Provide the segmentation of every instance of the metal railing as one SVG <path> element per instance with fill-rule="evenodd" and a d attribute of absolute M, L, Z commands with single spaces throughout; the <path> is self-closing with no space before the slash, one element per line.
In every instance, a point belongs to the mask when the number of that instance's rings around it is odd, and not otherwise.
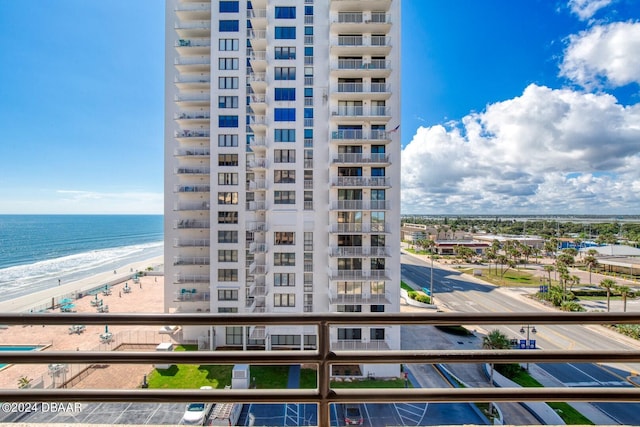
<path fill-rule="evenodd" d="M 627 387 L 623 388 L 606 387 L 480 388 L 333 389 L 330 384 L 331 367 L 336 364 L 393 363 L 477 363 L 640 362 L 640 351 L 598 350 L 428 350 L 349 351 L 332 349 L 330 331 L 332 327 L 346 325 L 374 326 L 379 325 L 516 325 L 532 323 L 541 324 L 640 324 L 640 313 L 531 313 L 416 313 L 394 314 L 390 313 L 296 314 L 287 315 L 265 314 L 237 314 L 233 316 L 210 314 L 54 314 L 22 313 L 0 314 L 0 325 L 63 325 L 76 324 L 99 325 L 158 325 L 277 326 L 315 326 L 317 330 L 317 349 L 298 351 L 206 351 L 180 352 L 94 351 L 50 351 L 30 352 L 10 351 L 0 352 L 0 363 L 21 364 L 128 364 L 132 363 L 175 364 L 245 364 L 276 365 L 309 364 L 317 366 L 318 381 L 316 389 L 287 389 L 283 390 L 247 389 L 182 390 L 150 389 L 121 390 L 115 389 L 0 389 L 0 402 L 176 402 L 213 401 L 221 403 L 243 402 L 262 403 L 314 403 L 318 405 L 318 426 L 330 426 L 330 403 L 364 402 L 373 403 L 408 402 L 538 402 L 561 401 L 588 402 L 640 402 L 640 388 Z"/>

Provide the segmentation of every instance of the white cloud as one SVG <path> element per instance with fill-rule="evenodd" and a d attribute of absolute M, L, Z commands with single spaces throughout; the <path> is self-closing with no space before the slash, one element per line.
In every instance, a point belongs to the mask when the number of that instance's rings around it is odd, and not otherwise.
<path fill-rule="evenodd" d="M 577 15 L 582 21 L 589 19 L 600 9 L 610 4 L 613 0 L 569 0 L 569 7 L 573 13 Z"/>
<path fill-rule="evenodd" d="M 640 207 L 640 104 L 626 107 L 619 104 L 614 96 L 603 94 L 587 94 L 566 89 L 554 90 L 544 86 L 530 85 L 519 97 L 490 105 L 482 113 L 474 113 L 449 126 L 421 127 L 402 153 L 402 192 L 404 213 L 556 213 L 637 212 Z"/>
<path fill-rule="evenodd" d="M 623 86 L 632 82 L 640 83 L 640 22 L 618 22 L 605 25 L 597 25 L 569 37 L 569 43 L 564 53 L 564 58 L 560 68 L 560 75 L 568 78 L 580 85 L 588 89 L 600 87 L 604 84 L 614 87 Z"/>

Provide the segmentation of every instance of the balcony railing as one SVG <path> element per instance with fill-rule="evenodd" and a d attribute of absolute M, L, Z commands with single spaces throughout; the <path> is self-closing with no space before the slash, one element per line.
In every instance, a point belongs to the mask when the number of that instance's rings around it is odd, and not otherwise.
<path fill-rule="evenodd" d="M 333 270 L 329 272 L 330 280 L 389 280 L 390 278 L 389 270 Z"/>
<path fill-rule="evenodd" d="M 210 240 L 208 239 L 174 239 L 174 247 L 210 247 Z"/>
<path fill-rule="evenodd" d="M 331 209 L 336 210 L 390 210 L 390 201 L 386 200 L 374 200 L 370 201 L 360 200 L 331 200 Z"/>
<path fill-rule="evenodd" d="M 174 156 L 206 156 L 204 157 L 210 156 L 210 147 L 191 147 L 193 148 L 174 149 Z"/>
<path fill-rule="evenodd" d="M 174 229 L 206 229 L 210 228 L 210 221 L 194 220 L 190 220 L 186 219 L 184 220 L 178 220 L 174 221 Z"/>
<path fill-rule="evenodd" d="M 332 110 L 332 116 L 347 117 L 358 117 L 371 116 L 375 117 L 386 116 L 391 116 L 391 111 L 390 107 L 380 106 L 375 106 L 367 108 L 360 106 L 340 106 Z"/>
<path fill-rule="evenodd" d="M 389 224 L 385 223 L 332 223 L 330 226 L 330 232 L 335 233 L 360 233 L 362 232 L 367 233 L 372 232 L 381 233 L 386 233 L 390 232 L 390 228 Z"/>
<path fill-rule="evenodd" d="M 386 187 L 390 186 L 390 178 L 380 177 L 335 177 L 332 181 L 332 186 L 347 187 Z"/>
<path fill-rule="evenodd" d="M 333 246 L 329 248 L 330 255 L 336 257 L 350 257 L 348 256 L 362 257 L 366 256 L 383 257 L 389 256 L 389 248 L 385 247 L 373 247 L 351 246 Z"/>
<path fill-rule="evenodd" d="M 381 131 L 375 130 L 367 132 L 360 130 L 341 130 L 332 132 L 332 140 L 382 140 L 389 139 L 389 135 L 387 131 Z"/>
<path fill-rule="evenodd" d="M 54 314 L 28 313 L 0 314 L 0 325 L 67 325 L 74 324 L 97 325 L 196 325 L 265 327 L 282 325 L 293 326 L 308 325 L 317 327 L 317 350 L 291 351 L 202 351 L 180 352 L 118 351 L 0 351 L 0 363 L 9 364 L 208 364 L 316 365 L 318 375 L 317 387 L 310 389 L 215 389 L 211 390 L 157 389 L 38 389 L 32 388 L 0 390 L 0 402 L 178 402 L 211 401 L 222 403 L 244 402 L 249 403 L 313 403 L 318 405 L 318 426 L 329 426 L 331 422 L 330 403 L 366 402 L 371 403 L 428 402 L 640 402 L 640 387 L 616 387 L 456 388 L 353 389 L 331 388 L 330 382 L 332 365 L 375 363 L 418 363 L 422 364 L 493 363 L 584 363 L 589 362 L 640 363 L 640 351 L 598 350 L 446 350 L 372 351 L 368 349 L 342 350 L 343 345 L 331 341 L 331 329 L 339 325 L 466 325 L 577 324 L 640 324 L 640 313 L 533 313 L 409 313 L 405 314 L 369 313 L 266 315 L 174 314 L 88 314 L 76 313 Z M 251 309 L 259 313 L 262 306 L 256 301 Z"/>
<path fill-rule="evenodd" d="M 346 164 L 355 163 L 389 163 L 389 155 L 385 153 L 372 153 L 368 154 L 356 153 L 338 153 L 333 159 L 333 163 L 342 163 Z"/>

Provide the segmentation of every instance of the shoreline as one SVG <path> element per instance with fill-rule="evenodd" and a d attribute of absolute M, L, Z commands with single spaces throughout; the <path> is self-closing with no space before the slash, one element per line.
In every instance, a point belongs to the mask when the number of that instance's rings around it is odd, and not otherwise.
<path fill-rule="evenodd" d="M 0 312 L 20 312 L 41 311 L 47 309 L 47 307 L 56 306 L 61 299 L 66 298 L 76 299 L 87 294 L 89 290 L 94 290 L 107 284 L 112 285 L 130 280 L 131 276 L 137 272 L 146 272 L 152 275 L 163 275 L 164 260 L 164 256 L 162 255 L 139 261 L 131 262 L 123 261 L 124 263 L 115 270 L 116 274 L 112 270 L 106 271 L 78 280 L 4 301 L 0 301 Z M 148 272 L 147 267 L 153 267 L 152 271 Z"/>

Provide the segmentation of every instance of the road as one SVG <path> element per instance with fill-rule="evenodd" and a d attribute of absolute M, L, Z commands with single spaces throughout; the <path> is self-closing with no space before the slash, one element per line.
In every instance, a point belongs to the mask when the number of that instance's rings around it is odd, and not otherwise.
<path fill-rule="evenodd" d="M 549 309 L 525 297 L 526 292 L 519 289 L 499 288 L 458 272 L 442 268 L 435 265 L 433 270 L 434 286 L 434 299 L 437 306 L 448 311 L 496 313 L 503 312 L 533 312 Z M 583 326 L 579 325 L 541 325 L 536 327 L 537 334 L 530 334 L 530 338 L 536 340 L 537 347 L 546 349 L 577 350 L 607 349 L 624 351 L 639 348 L 640 344 L 596 325 Z M 625 387 L 634 386 L 625 378 L 632 372 L 640 372 L 640 364 L 613 364 L 607 365 L 583 364 L 546 364 L 538 365 L 565 386 L 592 386 Z M 429 287 L 431 274 L 431 268 L 429 263 L 411 256 L 403 255 L 402 274 L 404 280 L 408 280 L 420 286 Z M 607 403 L 594 405 L 611 417 L 625 424 L 637 424 L 637 415 L 640 411 L 640 404 Z M 525 339 L 527 334 L 520 334 L 520 325 L 485 325 L 481 326 L 465 325 L 471 328 L 486 332 L 498 328 L 510 338 Z"/>

